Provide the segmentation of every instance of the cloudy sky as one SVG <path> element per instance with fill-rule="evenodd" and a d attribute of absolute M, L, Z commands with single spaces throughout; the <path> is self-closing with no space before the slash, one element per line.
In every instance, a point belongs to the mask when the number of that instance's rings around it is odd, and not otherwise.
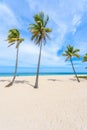
<path fill-rule="evenodd" d="M 34 44 L 33 41 L 30 40 L 31 36 L 30 31 L 29 33 L 28 28 L 29 24 L 34 22 L 33 17 L 35 13 L 38 13 L 42 11 L 47 15 L 48 14 L 50 19 L 49 20 L 48 27 L 52 28 L 52 32 L 50 35 L 51 40 L 47 40 L 47 44 L 43 47 L 41 63 L 41 67 L 44 68 L 53 68 L 58 71 L 71 71 L 71 65 L 69 61 L 65 63 L 65 57 L 62 56 L 63 51 L 65 50 L 67 45 L 70 44 L 74 46 L 75 48 L 79 48 L 80 52 L 81 58 L 79 59 L 74 58 L 73 61 L 78 72 L 79 71 L 87 71 L 83 68 L 85 68 L 87 63 L 82 63 L 82 56 L 86 53 L 87 53 L 87 0 L 36 0 L 0 0 L 0 65 L 2 69 L 6 67 L 7 66 L 14 66 L 15 64 L 15 59 L 16 51 L 15 46 L 8 48 L 8 44 L 5 40 L 9 29 L 16 28 L 20 30 L 21 36 L 26 40 L 20 45 L 19 60 L 19 67 L 36 67 L 37 65 L 38 56 L 39 52 L 39 47 Z"/>

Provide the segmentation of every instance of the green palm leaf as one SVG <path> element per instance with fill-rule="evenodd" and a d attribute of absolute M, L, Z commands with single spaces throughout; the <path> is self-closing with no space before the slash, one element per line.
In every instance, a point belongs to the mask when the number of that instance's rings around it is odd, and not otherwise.
<path fill-rule="evenodd" d="M 87 52 L 83 58 L 83 62 L 87 62 Z"/>
<path fill-rule="evenodd" d="M 23 38 L 20 38 L 17 43 L 16 46 L 17 49 L 19 46 L 24 40 Z"/>

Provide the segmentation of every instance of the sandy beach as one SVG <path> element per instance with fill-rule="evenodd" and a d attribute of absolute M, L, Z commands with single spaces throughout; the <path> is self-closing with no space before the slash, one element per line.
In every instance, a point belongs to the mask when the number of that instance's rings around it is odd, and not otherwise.
<path fill-rule="evenodd" d="M 34 90 L 33 85 L 34 87 L 35 78 L 34 76 L 30 77 L 17 77 L 15 82 L 14 85 L 8 88 L 5 88 L 5 85 L 9 83 L 11 81 L 11 77 L 0 77 L 0 130 L 87 130 L 87 80 L 83 79 L 82 78 L 80 83 L 78 83 L 74 77 L 75 76 L 71 76 L 67 75 L 69 76 L 40 76 L 39 81 L 39 88 Z"/>

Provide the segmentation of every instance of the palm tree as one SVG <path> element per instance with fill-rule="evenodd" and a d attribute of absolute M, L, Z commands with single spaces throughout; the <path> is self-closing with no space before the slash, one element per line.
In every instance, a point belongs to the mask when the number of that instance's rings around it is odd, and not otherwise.
<path fill-rule="evenodd" d="M 46 19 L 43 12 L 42 12 L 38 14 L 36 14 L 34 15 L 34 19 L 35 23 L 34 24 L 30 24 L 29 26 L 29 30 L 32 34 L 31 40 L 34 40 L 35 44 L 41 47 L 40 48 L 38 63 L 37 70 L 35 85 L 34 88 L 38 88 L 38 84 L 39 74 L 40 65 L 41 55 L 42 47 L 42 43 L 46 44 L 47 37 L 49 39 L 50 39 L 48 33 L 52 32 L 52 30 L 51 29 L 46 27 L 46 26 L 48 22 L 49 18 L 50 17 L 46 16 Z"/>
<path fill-rule="evenodd" d="M 12 29 L 8 31 L 8 36 L 6 41 L 8 41 L 9 45 L 8 47 L 13 46 L 11 45 L 16 44 L 16 48 L 17 50 L 16 55 L 16 59 L 15 70 L 13 78 L 11 82 L 7 85 L 5 86 L 8 87 L 12 86 L 15 80 L 18 66 L 18 56 L 19 50 L 19 46 L 22 41 L 24 41 L 24 39 L 22 38 L 20 38 L 20 32 L 16 29 Z"/>
<path fill-rule="evenodd" d="M 70 59 L 73 70 L 78 82 L 80 82 L 80 81 L 75 70 L 72 59 L 73 56 L 79 58 L 80 58 L 80 56 L 77 52 L 81 51 L 78 49 L 74 49 L 74 47 L 70 45 L 68 45 L 67 47 L 67 51 L 66 49 L 65 52 L 61 55 L 66 56 L 66 62 L 69 58 Z"/>

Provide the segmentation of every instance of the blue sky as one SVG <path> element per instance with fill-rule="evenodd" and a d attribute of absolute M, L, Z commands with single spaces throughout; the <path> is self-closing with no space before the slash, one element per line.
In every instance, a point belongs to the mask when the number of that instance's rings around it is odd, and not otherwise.
<path fill-rule="evenodd" d="M 30 39 L 31 35 L 28 30 L 28 28 L 29 24 L 34 22 L 33 20 L 33 16 L 34 14 L 42 11 L 46 14 L 48 14 L 50 19 L 47 27 L 51 27 L 53 31 L 50 35 L 51 39 L 52 40 L 47 40 L 47 44 L 43 47 L 41 63 L 41 67 L 44 68 L 50 68 L 48 67 L 54 68 L 58 68 L 54 71 L 70 71 L 72 70 L 70 62 L 65 62 L 65 57 L 62 57 L 62 53 L 68 44 L 72 44 L 75 48 L 79 48 L 81 57 L 78 61 L 78 59 L 73 59 L 77 71 L 87 71 L 84 69 L 87 63 L 82 63 L 82 59 L 81 59 L 84 54 L 87 53 L 87 0 L 66 0 L 54 0 L 27 0 L 0 0 L 0 64 L 1 68 L 8 66 L 14 66 L 15 64 L 15 57 L 16 51 L 15 46 L 8 48 L 8 43 L 4 40 L 6 39 L 8 30 L 12 28 L 18 28 L 21 34 L 21 37 L 25 38 L 25 41 L 20 45 L 19 60 L 19 67 L 36 67 L 37 65 L 38 55 L 39 51 L 39 47 L 35 45 L 34 44 Z"/>

